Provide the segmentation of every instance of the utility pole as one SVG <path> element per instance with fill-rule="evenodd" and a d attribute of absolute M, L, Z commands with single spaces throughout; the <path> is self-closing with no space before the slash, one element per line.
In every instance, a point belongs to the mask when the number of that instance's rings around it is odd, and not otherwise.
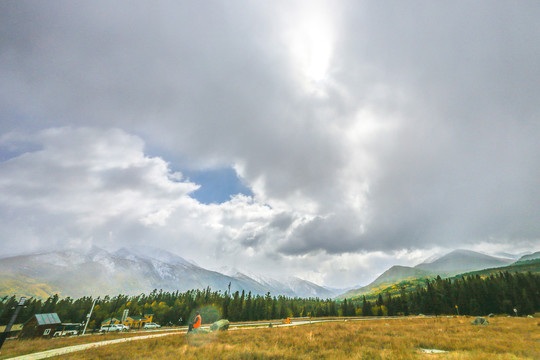
<path fill-rule="evenodd" d="M 88 315 L 87 314 L 87 319 L 85 325 L 82 335 L 84 335 L 87 328 L 88 324 L 90 321 L 91 315 L 94 308 L 95 304 L 99 299 L 99 295 L 96 299 L 94 299 L 91 309 Z"/>
<path fill-rule="evenodd" d="M 22 296 L 9 322 L 4 331 L 0 336 L 0 348 L 1 348 L 11 329 L 21 309 L 24 305 L 26 298 Z"/>

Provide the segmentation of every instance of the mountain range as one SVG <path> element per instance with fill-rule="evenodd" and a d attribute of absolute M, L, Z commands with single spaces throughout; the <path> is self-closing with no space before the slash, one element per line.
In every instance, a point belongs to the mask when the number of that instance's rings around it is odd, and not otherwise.
<path fill-rule="evenodd" d="M 352 298 L 364 295 L 372 292 L 377 289 L 380 290 L 391 285 L 405 281 L 413 283 L 419 279 L 432 278 L 437 276 L 448 277 L 464 273 L 491 268 L 501 267 L 532 258 L 535 256 L 540 257 L 540 252 L 529 255 L 522 256 L 517 262 L 515 258 L 505 258 L 492 256 L 477 252 L 458 249 L 428 262 L 424 262 L 413 267 L 395 265 L 384 272 L 371 283 L 366 286 L 350 290 L 338 296 L 337 299 Z"/>
<path fill-rule="evenodd" d="M 193 262 L 165 250 L 150 247 L 124 248 L 112 252 L 93 246 L 89 251 L 72 250 L 54 251 L 9 257 L 0 259 L 0 295 L 22 295 L 46 298 L 55 293 L 76 298 L 89 295 L 96 296 L 123 294 L 132 295 L 150 292 L 155 289 L 167 291 L 182 291 L 210 288 L 216 291 L 250 291 L 254 294 L 265 294 L 270 292 L 272 296 L 334 298 L 340 299 L 357 297 L 370 293 L 381 291 L 404 281 L 412 285 L 421 283 L 424 279 L 438 276 L 449 277 L 464 273 L 516 264 L 530 263 L 540 258 L 540 252 L 505 258 L 492 256 L 468 250 L 456 250 L 412 267 L 396 265 L 385 271 L 369 285 L 346 290 L 324 287 L 296 277 L 278 280 L 254 274 L 247 274 L 234 268 L 222 268 L 219 272 L 205 269 Z"/>
<path fill-rule="evenodd" d="M 60 295 L 73 297 L 124 294 L 132 295 L 150 292 L 155 289 L 167 291 L 183 291 L 210 288 L 217 291 L 250 291 L 254 294 L 265 294 L 269 292 L 274 296 L 331 298 L 337 294 L 335 290 L 325 288 L 305 280 L 293 277 L 280 281 L 272 279 L 255 279 L 238 271 L 229 275 L 205 269 L 179 256 L 164 250 L 147 247 L 133 249 L 122 248 L 112 253 L 96 246 L 87 251 L 66 250 L 16 256 L 0 259 L 0 294 L 9 295 L 15 294 L 45 298 L 55 293 Z"/>

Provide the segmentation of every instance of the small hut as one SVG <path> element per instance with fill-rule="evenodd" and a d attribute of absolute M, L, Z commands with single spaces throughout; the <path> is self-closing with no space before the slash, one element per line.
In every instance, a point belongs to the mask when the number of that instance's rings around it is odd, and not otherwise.
<path fill-rule="evenodd" d="M 60 319 L 56 313 L 51 313 L 47 314 L 35 314 L 34 316 L 24 323 L 23 328 L 20 333 L 19 336 L 20 339 L 27 338 L 40 337 L 49 338 L 53 336 L 57 328 L 61 323 Z"/>

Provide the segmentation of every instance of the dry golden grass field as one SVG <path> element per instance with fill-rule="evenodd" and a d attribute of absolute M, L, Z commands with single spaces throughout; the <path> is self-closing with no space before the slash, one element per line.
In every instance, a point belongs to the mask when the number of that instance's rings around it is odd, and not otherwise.
<path fill-rule="evenodd" d="M 272 359 L 465 359 L 540 359 L 540 327 L 538 318 L 508 318 L 504 317 L 490 318 L 490 326 L 474 326 L 469 323 L 473 318 L 462 317 L 456 318 L 439 317 L 420 319 L 388 319 L 368 321 L 348 321 L 316 324 L 285 328 L 265 328 L 193 335 L 177 334 L 159 338 L 112 345 L 57 357 L 59 359 Z M 422 353 L 421 348 L 444 350 L 448 352 L 437 354 Z"/>
<path fill-rule="evenodd" d="M 0 359 L 6 359 L 11 357 L 54 349 L 69 346 L 96 342 L 116 339 L 130 337 L 145 335 L 144 333 L 138 332 L 129 332 L 127 333 L 115 333 L 99 334 L 84 336 L 70 337 L 47 339 L 23 340 L 7 340 L 1 349 L 0 354 Z"/>

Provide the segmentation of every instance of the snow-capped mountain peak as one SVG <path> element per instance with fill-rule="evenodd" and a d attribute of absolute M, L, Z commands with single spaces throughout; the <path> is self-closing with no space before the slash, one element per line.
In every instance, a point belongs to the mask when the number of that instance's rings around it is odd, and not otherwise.
<path fill-rule="evenodd" d="M 179 256 L 168 251 L 148 246 L 138 246 L 129 249 L 124 247 L 118 250 L 113 254 L 119 257 L 134 261 L 141 259 L 158 261 L 167 264 L 177 266 L 179 265 L 187 267 L 197 266 Z"/>

